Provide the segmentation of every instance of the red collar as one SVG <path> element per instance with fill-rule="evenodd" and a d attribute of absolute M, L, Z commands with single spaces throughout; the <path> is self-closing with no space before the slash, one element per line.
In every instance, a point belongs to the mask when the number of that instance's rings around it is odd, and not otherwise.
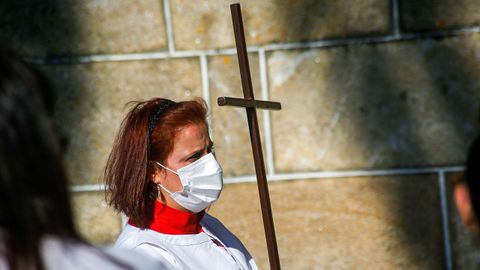
<path fill-rule="evenodd" d="M 153 220 L 146 228 L 165 234 L 171 234 L 175 235 L 184 234 L 197 234 L 203 231 L 199 221 L 204 217 L 205 211 L 194 214 L 189 213 L 178 210 L 170 207 L 162 203 L 155 199 Z M 129 220 L 129 225 L 136 226 L 132 220 Z"/>

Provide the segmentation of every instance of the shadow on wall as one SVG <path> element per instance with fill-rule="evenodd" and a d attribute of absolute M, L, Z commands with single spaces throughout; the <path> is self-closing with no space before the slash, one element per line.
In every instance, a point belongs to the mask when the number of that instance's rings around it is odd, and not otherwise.
<path fill-rule="evenodd" d="M 414 62 L 404 61 L 406 55 L 412 56 L 417 50 L 416 44 L 401 44 L 361 45 L 302 51 L 276 52 L 270 58 L 271 72 L 286 75 L 281 71 L 271 71 L 279 64 L 299 63 L 294 73 L 281 83 L 272 77 L 271 83 L 274 93 L 273 97 L 285 103 L 285 113 L 296 115 L 302 121 L 289 121 L 287 128 L 299 134 L 292 142 L 275 143 L 290 146 L 298 163 L 290 167 L 298 171 L 347 170 L 429 166 L 433 163 L 431 154 L 436 155 L 434 133 L 428 128 L 429 119 L 417 111 L 429 106 L 429 88 L 417 92 L 418 78 L 408 67 L 423 68 L 416 63 L 421 57 L 421 53 L 414 58 Z M 321 202 L 324 196 L 339 201 L 337 217 L 333 216 L 311 226 L 334 228 L 335 236 L 331 236 L 332 242 L 321 241 L 328 230 L 318 233 L 318 245 L 328 253 L 322 255 L 327 266 L 332 260 L 343 261 L 338 256 L 338 252 L 347 258 L 344 263 L 361 264 L 367 257 L 373 260 L 380 254 L 388 255 L 391 265 L 400 266 L 399 262 L 425 269 L 441 269 L 443 254 L 439 195 L 436 175 L 425 175 L 415 177 L 387 177 L 353 178 L 348 181 L 335 180 L 312 184 L 326 187 L 340 183 L 351 186 L 340 187 L 336 196 L 323 194 L 319 191 L 316 199 L 310 202 L 316 205 L 325 203 L 325 207 L 317 215 L 324 215 L 331 201 Z M 286 135 L 283 119 L 274 115 L 274 123 L 281 125 L 273 125 L 274 133 Z M 355 246 L 365 246 L 360 250 L 353 250 L 351 241 L 363 241 L 367 235 L 372 237 L 361 244 L 355 242 Z M 335 245 L 335 254 L 330 251 L 325 245 Z M 355 224 L 337 224 L 342 219 Z M 302 159 L 305 155 L 308 161 L 302 165 Z M 283 135 L 277 135 L 276 140 L 283 140 Z M 340 198 L 348 198 L 348 202 L 342 203 Z M 357 231 L 363 226 L 367 231 L 362 232 Z M 370 207 L 382 211 L 375 213 Z M 409 101 L 409 95 L 413 96 L 414 101 Z M 357 193 L 369 193 L 368 197 Z M 304 216 L 307 224 L 310 217 Z M 423 145 L 431 139 L 430 145 Z M 358 186 L 357 192 L 351 189 Z M 364 200 L 355 202 L 359 197 Z"/>
<path fill-rule="evenodd" d="M 424 64 L 424 71 L 431 81 L 434 100 L 439 119 L 443 120 L 442 127 L 450 137 L 443 141 L 439 147 L 447 147 L 455 149 L 462 149 L 455 158 L 462 161 L 466 158 L 467 150 L 478 132 L 480 116 L 479 111 L 480 83 L 477 75 L 480 68 L 480 62 L 475 60 L 479 58 L 480 52 L 480 46 L 478 45 L 479 35 L 476 35 L 471 38 L 461 38 L 461 37 L 446 39 L 426 40 L 421 44 Z"/>
<path fill-rule="evenodd" d="M 81 24 L 76 15 L 75 7 L 75 1 L 51 0 L 36 0 L 20 1 L 9 0 L 0 2 L 0 41 L 2 45 L 11 48 L 27 59 L 47 59 L 47 63 L 53 57 L 74 55 L 84 39 Z M 67 143 L 69 142 L 70 133 L 74 132 L 80 128 L 80 123 L 71 119 L 78 119 L 77 114 L 90 108 L 72 107 L 76 104 L 89 104 L 74 102 L 86 98 L 86 91 L 78 91 L 74 93 L 66 90 L 64 83 L 72 80 L 63 66 L 40 65 L 40 68 L 44 70 L 51 80 L 57 93 L 56 119 L 60 124 L 60 131 L 64 136 Z M 80 73 L 75 75 L 75 89 L 83 89 L 83 79 Z M 67 157 L 70 149 L 67 144 Z M 64 126 L 68 122 L 68 129 Z"/>
<path fill-rule="evenodd" d="M 476 0 L 443 0 L 439 1 L 423 0 L 412 1 L 411 0 L 398 1 L 400 15 L 402 13 L 401 24 L 402 31 L 407 32 L 417 31 L 418 32 L 428 32 L 434 30 L 440 30 L 453 29 L 465 27 L 478 26 L 480 23 L 480 17 L 478 12 L 479 2 Z"/>
<path fill-rule="evenodd" d="M 0 1 L 0 43 L 15 50 L 25 59 L 39 59 L 46 60 L 46 64 L 38 65 L 51 80 L 56 92 L 56 101 L 55 116 L 61 133 L 67 144 L 64 154 L 64 161 L 70 184 L 84 184 L 86 178 L 97 173 L 89 169 L 94 166 L 104 166 L 93 160 L 97 152 L 86 150 L 97 146 L 96 134 L 92 134 L 90 121 L 96 105 L 94 101 L 99 93 L 96 79 L 102 75 L 95 77 L 90 75 L 95 72 L 91 65 L 85 64 L 56 64 L 53 60 L 58 57 L 66 59 L 71 56 L 76 56 L 87 53 L 93 49 L 88 45 L 92 35 L 88 35 L 87 27 L 95 22 L 84 21 L 84 16 L 90 14 L 85 5 L 98 4 L 91 0 L 84 4 L 80 1 L 74 0 L 17 0 Z M 100 193 L 76 193 L 71 196 L 75 223 L 80 233 L 88 240 L 97 244 L 110 244 L 117 225 L 115 221 L 105 223 L 104 213 L 111 215 L 100 198 L 104 198 Z M 116 216 L 111 218 L 116 221 Z"/>
<path fill-rule="evenodd" d="M 287 1 L 277 0 L 277 5 L 281 5 L 285 9 L 284 26 L 281 28 L 283 40 L 287 42 L 296 41 L 296 42 L 301 41 L 312 40 L 312 36 L 314 36 L 315 31 L 318 31 L 319 22 L 331 12 L 329 9 L 331 1 L 306 0 L 301 3 L 293 1 Z"/>
<path fill-rule="evenodd" d="M 378 169 L 400 167 L 426 167 L 456 165 L 463 164 L 469 144 L 478 132 L 477 120 L 479 84 L 475 76 L 480 67 L 474 60 L 480 49 L 474 37 L 454 37 L 443 40 L 429 40 L 338 48 L 331 50 L 344 50 L 331 59 L 332 62 L 345 62 L 332 65 L 332 74 L 351 74 L 328 81 L 329 93 L 332 99 L 338 99 L 335 95 L 350 95 L 346 102 L 352 107 L 345 111 L 344 117 L 350 119 L 357 139 L 352 143 L 366 153 L 364 165 L 369 169 Z M 397 199 L 384 201 L 394 219 L 398 231 L 391 235 L 403 243 L 401 247 L 407 251 L 409 259 L 425 269 L 439 269 L 444 267 L 443 239 L 441 225 L 439 186 L 436 178 L 425 175 L 425 179 L 418 181 L 416 189 L 413 193 L 407 181 L 398 183 L 378 181 L 378 185 L 388 194 L 394 194 Z M 355 88 L 348 88 L 343 82 L 355 81 Z M 426 205 L 424 201 L 429 201 L 433 205 Z"/>
<path fill-rule="evenodd" d="M 480 69 L 477 59 L 480 51 L 478 44 L 478 35 L 452 37 L 444 39 L 426 39 L 414 42 L 402 42 L 364 47 L 378 47 L 373 54 L 361 61 L 362 74 L 357 77 L 362 79 L 357 89 L 364 93 L 364 104 L 372 105 L 374 112 L 368 119 L 359 119 L 355 121 L 362 140 L 358 143 L 368 145 L 369 149 L 380 145 L 395 148 L 395 144 L 388 146 L 392 141 L 366 129 L 373 122 L 381 123 L 383 129 L 394 135 L 396 143 L 404 146 L 389 154 L 389 158 L 393 158 L 391 165 L 405 167 L 422 167 L 460 165 L 464 163 L 468 147 L 478 132 L 478 115 L 480 87 L 476 75 Z M 387 192 L 398 194 L 403 198 L 398 204 L 389 206 L 402 222 L 401 230 L 411 257 L 423 260 L 422 255 L 443 257 L 442 249 L 434 248 L 435 245 L 444 245 L 437 230 L 437 236 L 432 235 L 431 228 L 425 227 L 433 222 L 424 219 L 428 217 L 437 219 L 441 216 L 421 213 L 423 209 L 414 202 L 420 198 L 401 189 L 396 190 L 386 187 Z M 431 188 L 424 191 L 437 194 L 438 188 L 436 182 L 430 182 Z M 441 221 L 437 220 L 432 224 L 441 226 Z M 390 115 L 382 116 L 382 112 L 390 111 Z M 429 25 L 439 27 L 437 21 Z M 383 110 L 379 110 L 378 106 L 388 106 Z M 376 89 L 374 94 L 369 91 L 372 87 Z M 428 269 L 436 268 L 433 263 Z M 437 203 L 440 196 L 435 195 Z M 457 262 L 454 257 L 454 267 Z M 354 115 L 347 116 L 355 119 Z"/>
<path fill-rule="evenodd" d="M 367 36 L 386 34 L 387 28 L 389 22 L 382 19 L 385 12 L 389 12 L 389 3 L 376 1 L 350 1 L 340 0 L 336 1 L 320 0 L 287 1 L 281 0 L 274 0 L 279 13 L 284 17 L 279 19 L 284 27 L 278 28 L 281 32 L 279 42 L 291 42 L 314 41 L 320 39 L 337 39 L 369 35 Z"/>
<path fill-rule="evenodd" d="M 446 40 L 424 40 L 366 45 L 356 45 L 299 52 L 271 53 L 278 58 L 285 56 L 291 61 L 293 54 L 302 54 L 298 71 L 309 57 L 319 63 L 329 61 L 328 70 L 301 70 L 304 74 L 291 75 L 293 79 L 282 79 L 283 88 L 298 89 L 290 80 L 315 81 L 315 76 L 323 76 L 324 81 L 317 81 L 317 88 L 310 88 L 308 92 L 319 91 L 314 96 L 333 103 L 323 102 L 316 107 L 308 106 L 310 94 L 304 97 L 302 109 L 315 108 L 302 114 L 317 118 L 326 118 L 325 111 L 319 106 L 346 107 L 339 112 L 337 130 L 331 132 L 328 125 L 316 125 L 319 121 L 307 121 L 307 117 L 301 118 L 304 124 L 293 124 L 292 131 L 311 126 L 324 131 L 319 133 L 311 132 L 314 136 L 333 133 L 332 138 L 343 138 L 351 144 L 346 147 L 340 145 L 326 155 L 325 159 L 342 157 L 339 151 L 357 151 L 350 156 L 337 163 L 316 168 L 297 166 L 291 166 L 298 171 L 352 169 L 375 169 L 461 165 L 464 161 L 467 148 L 477 131 L 477 115 L 479 87 L 475 75 L 479 69 L 476 62 L 472 68 L 472 61 L 480 51 L 473 38 L 453 37 Z M 396 230 L 390 237 L 403 244 L 399 247 L 411 262 L 424 269 L 438 269 L 444 267 L 444 257 L 439 188 L 436 175 L 425 175 L 424 180 L 419 176 L 418 188 L 410 188 L 412 183 L 402 183 L 403 179 L 392 177 L 392 181 L 377 181 L 381 193 L 390 195 L 396 199 L 388 199 L 383 202 L 393 218 Z M 327 13 L 327 4 L 311 1 L 307 1 L 286 12 L 284 29 L 287 40 L 306 40 L 316 26 L 309 14 L 315 14 L 315 20 L 321 20 Z M 300 148 L 294 147 L 297 158 L 305 154 Z M 275 79 L 270 78 L 271 90 L 275 88 Z M 298 99 L 294 97 L 285 102 L 293 106 L 292 101 Z M 307 147 L 318 143 L 308 144 L 308 138 L 303 139 Z M 312 139 L 320 141 L 329 136 L 322 136 Z M 351 136 L 340 134 L 351 131 Z M 280 130 L 274 123 L 273 128 Z M 390 243 L 385 243 L 386 250 Z M 297 94 L 305 93 L 304 89 Z"/>
<path fill-rule="evenodd" d="M 350 118 L 355 126 L 358 141 L 353 143 L 363 145 L 362 149 L 368 153 L 366 163 L 367 168 L 420 167 L 433 165 L 429 153 L 430 146 L 424 143 L 433 135 L 421 125 L 431 120 L 417 110 L 428 106 L 429 86 L 422 84 L 418 86 L 418 78 L 414 75 L 423 68 L 416 65 L 417 59 L 405 62 L 404 57 L 408 55 L 420 56 L 415 54 L 416 44 L 396 44 L 362 45 L 345 54 L 348 61 L 352 60 L 358 65 L 353 73 L 356 78 L 355 97 L 359 99 L 351 102 L 359 105 L 358 110 L 347 110 L 346 118 Z M 385 219 L 392 219 L 394 231 L 387 238 L 396 243 L 395 252 L 406 257 L 404 260 L 421 269 L 442 269 L 444 261 L 440 210 L 440 200 L 436 178 L 425 175 L 424 178 L 410 180 L 401 178 L 379 181 L 372 183 L 379 186 L 379 194 L 387 194 L 382 203 L 389 211 L 385 213 Z M 427 86 L 427 89 L 420 89 L 415 87 L 422 87 Z M 413 188 L 411 181 L 417 181 Z M 386 249 L 390 243 L 385 243 Z"/>
<path fill-rule="evenodd" d="M 70 48 L 80 40 L 78 23 L 76 19 L 74 10 L 72 8 L 75 1 L 47 0 L 36 0 L 22 1 L 7 0 L 0 2 L 0 39 L 2 43 L 14 49 L 23 56 L 28 57 L 43 57 L 59 55 L 71 55 Z"/>
<path fill-rule="evenodd" d="M 480 69 L 480 63 L 477 59 L 480 52 L 480 47 L 477 34 L 476 38 L 468 39 L 455 38 L 450 40 L 427 41 L 422 44 L 426 71 L 431 79 L 436 91 L 436 101 L 439 108 L 446 108 L 438 112 L 447 124 L 444 128 L 450 130 L 450 135 L 456 138 L 466 138 L 462 140 L 446 140 L 444 145 L 462 150 L 466 158 L 468 148 L 479 133 L 478 128 L 480 121 L 479 113 L 480 87 L 477 74 Z M 474 269 L 478 263 L 478 257 L 480 250 L 477 241 L 461 223 L 457 213 L 457 209 L 453 203 L 453 190 L 447 181 L 448 196 L 450 203 L 449 208 L 453 263 L 453 269 Z M 465 44 L 459 44 L 462 39 Z"/>

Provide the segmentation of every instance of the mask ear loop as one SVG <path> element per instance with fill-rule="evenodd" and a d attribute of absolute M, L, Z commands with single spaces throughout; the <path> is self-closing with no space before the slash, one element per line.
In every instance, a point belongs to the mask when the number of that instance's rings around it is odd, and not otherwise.
<path fill-rule="evenodd" d="M 172 192 L 165 188 L 162 184 L 158 183 L 157 186 L 158 193 L 157 196 L 159 198 L 164 202 L 164 198 L 162 196 L 161 189 L 165 190 L 171 197 L 173 194 Z M 163 168 L 177 175 L 179 174 L 176 172 L 166 167 L 160 163 L 156 161 L 153 161 L 157 164 Z"/>
<path fill-rule="evenodd" d="M 179 175 L 178 173 L 171 169 L 170 169 L 167 167 L 156 161 L 154 161 L 154 162 L 163 168 L 177 175 Z"/>
<path fill-rule="evenodd" d="M 165 189 L 161 184 L 157 184 L 152 181 L 156 186 L 157 190 L 157 199 L 161 199 L 159 200 L 162 201 L 164 203 L 165 203 L 165 199 L 162 193 L 161 192 L 162 187 L 164 189 Z M 166 191 L 168 192 L 167 189 Z"/>
<path fill-rule="evenodd" d="M 165 190 L 170 196 L 174 195 L 171 193 L 173 192 L 171 192 L 162 185 L 161 184 L 157 184 L 157 186 L 159 194 L 161 194 L 161 189 Z"/>

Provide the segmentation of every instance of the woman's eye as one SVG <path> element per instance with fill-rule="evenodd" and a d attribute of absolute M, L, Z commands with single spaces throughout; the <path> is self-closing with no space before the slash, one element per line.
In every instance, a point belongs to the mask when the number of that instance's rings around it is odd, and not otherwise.
<path fill-rule="evenodd" d="M 196 155 L 193 155 L 187 160 L 194 161 L 200 158 L 201 154 L 194 154 Z"/>

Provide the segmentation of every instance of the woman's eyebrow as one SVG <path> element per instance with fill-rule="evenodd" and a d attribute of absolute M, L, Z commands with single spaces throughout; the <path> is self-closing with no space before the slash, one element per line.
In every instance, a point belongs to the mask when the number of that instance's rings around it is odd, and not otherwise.
<path fill-rule="evenodd" d="M 190 153 L 186 155 L 184 159 L 185 161 L 197 155 L 201 155 L 204 152 L 205 148 L 200 149 L 196 150 L 195 150 Z"/>
<path fill-rule="evenodd" d="M 198 149 L 193 151 L 186 155 L 185 156 L 184 161 L 185 161 L 196 155 L 202 154 L 206 149 L 207 151 L 213 148 L 213 141 L 209 139 L 209 141 L 205 148 Z"/>

